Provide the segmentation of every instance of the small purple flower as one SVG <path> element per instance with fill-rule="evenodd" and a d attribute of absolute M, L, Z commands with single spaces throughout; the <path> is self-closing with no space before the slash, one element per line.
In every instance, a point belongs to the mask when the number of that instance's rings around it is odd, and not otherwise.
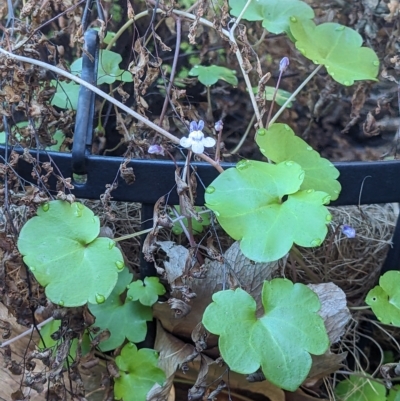
<path fill-rule="evenodd" d="M 348 238 L 355 238 L 356 236 L 356 232 L 354 228 L 348 225 L 343 225 L 342 228 L 342 233 Z"/>
<path fill-rule="evenodd" d="M 180 139 L 180 145 L 186 148 L 191 148 L 192 151 L 197 154 L 202 154 L 205 147 L 213 147 L 216 142 L 212 137 L 205 138 L 202 130 L 204 127 L 204 121 L 200 120 L 198 123 L 193 120 L 190 124 L 189 137 L 184 137 Z"/>
<path fill-rule="evenodd" d="M 223 124 L 222 120 L 218 120 L 215 124 L 215 126 L 214 127 L 217 132 L 219 132 L 223 130 Z"/>
<path fill-rule="evenodd" d="M 164 149 L 161 145 L 155 144 L 153 145 L 151 145 L 148 149 L 148 153 L 151 154 L 155 154 L 165 156 Z"/>
<path fill-rule="evenodd" d="M 283 73 L 287 68 L 289 65 L 289 58 L 287 57 L 283 57 L 280 62 L 279 65 L 279 71 Z"/>

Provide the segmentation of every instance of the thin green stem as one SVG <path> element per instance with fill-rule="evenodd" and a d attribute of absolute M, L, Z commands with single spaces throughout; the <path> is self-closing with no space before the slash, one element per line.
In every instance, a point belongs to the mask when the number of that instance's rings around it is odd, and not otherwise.
<path fill-rule="evenodd" d="M 348 307 L 349 310 L 369 310 L 372 308 L 369 306 L 361 306 L 357 307 Z"/>
<path fill-rule="evenodd" d="M 249 124 L 248 125 L 244 134 L 235 148 L 230 152 L 226 154 L 224 154 L 224 156 L 228 156 L 236 154 L 239 151 L 248 135 L 252 127 L 256 116 L 254 114 Z"/>
<path fill-rule="evenodd" d="M 116 242 L 118 242 L 129 239 L 146 234 L 152 231 L 153 229 L 154 228 L 151 228 L 143 230 L 130 234 L 128 234 L 124 236 L 114 239 L 112 239 Z M 173 223 L 177 222 L 186 218 L 185 216 L 181 216 L 175 219 L 172 219 L 172 223 Z M 204 210 L 206 211 L 199 212 L 199 214 L 210 213 L 210 210 Z M 164 228 L 161 226 L 159 226 L 159 228 Z"/>
<path fill-rule="evenodd" d="M 210 86 L 208 85 L 206 86 L 207 96 L 207 106 L 206 117 L 208 122 L 214 121 L 213 120 L 212 106 L 211 97 L 211 93 Z"/>
<path fill-rule="evenodd" d="M 148 15 L 149 11 L 147 10 L 135 15 L 133 19 L 129 19 L 117 32 L 113 38 L 112 37 L 110 41 L 106 48 L 106 50 L 111 50 L 114 45 L 119 38 L 125 31 L 127 29 L 136 21 L 141 18 Z"/>
<path fill-rule="evenodd" d="M 318 65 L 314 70 L 302 83 L 291 95 L 287 100 L 281 107 L 271 120 L 267 128 L 275 122 L 283 112 L 286 108 L 287 106 L 303 88 L 317 73 L 322 67 L 322 65 Z"/>
<path fill-rule="evenodd" d="M 276 86 L 274 90 L 273 97 L 270 106 L 269 112 L 267 118 L 266 126 L 269 127 L 269 125 L 271 118 L 274 105 L 274 104 L 278 90 L 280 83 L 282 75 L 282 69 L 279 74 L 278 80 Z"/>

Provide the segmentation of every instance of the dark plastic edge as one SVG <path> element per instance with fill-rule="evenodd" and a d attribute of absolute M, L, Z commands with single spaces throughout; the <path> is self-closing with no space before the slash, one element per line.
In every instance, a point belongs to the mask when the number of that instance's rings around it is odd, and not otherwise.
<path fill-rule="evenodd" d="M 132 160 L 127 167 L 132 167 L 135 178 L 135 182 L 131 185 L 126 184 L 119 174 L 120 165 L 124 160 L 120 157 L 110 157 L 91 155 L 85 158 L 87 178 L 86 185 L 76 185 L 72 192 L 77 198 L 97 199 L 105 192 L 107 184 L 118 183 L 118 188 L 111 193 L 114 200 L 154 204 L 161 196 L 166 195 L 169 204 L 178 204 L 178 197 L 174 188 L 175 184 L 174 177 L 175 166 L 173 162 L 161 160 Z M 374 162 L 347 162 L 333 163 L 340 172 L 339 180 L 342 186 L 342 191 L 338 200 L 331 202 L 333 206 L 400 202 L 400 161 L 376 161 Z M 72 177 L 71 154 L 66 153 L 35 151 L 29 152 L 42 163 L 52 161 L 62 173 L 65 178 Z M 199 179 L 206 187 L 218 176 L 218 172 L 209 164 L 199 162 L 195 162 L 191 165 L 196 167 Z M 20 159 L 17 170 L 19 175 L 25 180 L 36 185 L 31 176 L 32 166 Z M 196 204 L 200 205 L 204 204 L 204 189 L 200 182 L 197 189 Z M 0 156 L 4 159 L 5 151 L 4 146 L 0 146 Z M 223 168 L 235 167 L 235 164 L 222 163 Z M 55 191 L 55 181 L 49 181 L 50 189 Z M 178 163 L 179 167 L 183 167 L 183 163 Z M 23 150 L 19 149 L 18 153 L 22 154 Z"/>

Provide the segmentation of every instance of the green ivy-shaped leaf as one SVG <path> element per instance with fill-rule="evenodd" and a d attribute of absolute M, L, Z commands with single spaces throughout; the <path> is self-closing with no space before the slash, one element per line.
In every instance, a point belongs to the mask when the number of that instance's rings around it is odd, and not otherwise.
<path fill-rule="evenodd" d="M 194 234 L 199 234 L 203 231 L 204 227 L 208 227 L 210 224 L 210 214 L 208 213 L 203 213 L 201 216 L 203 221 L 199 222 L 195 219 L 192 219 L 192 229 Z M 183 230 L 181 225 L 180 222 L 182 222 L 187 229 L 188 225 L 188 222 L 186 218 L 185 218 L 180 221 L 175 222 L 173 228 L 172 226 L 172 231 L 175 235 L 179 235 L 182 234 Z M 204 208 L 199 206 L 195 206 L 196 213 L 197 212 L 205 211 L 204 210 Z M 180 208 L 179 206 L 175 206 L 176 209 L 179 214 L 180 212 Z M 175 218 L 176 217 L 174 213 L 170 213 L 171 218 Z"/>
<path fill-rule="evenodd" d="M 372 49 L 365 47 L 361 47 L 363 40 L 360 34 L 354 30 L 345 26 L 335 23 L 324 23 L 316 26 L 314 22 L 310 20 L 299 20 L 295 17 L 290 17 L 290 24 L 291 33 L 295 39 L 295 46 L 301 53 L 315 64 L 323 64 L 333 79 L 341 84 L 348 86 L 353 85 L 356 80 L 376 80 L 379 69 L 379 61 L 377 56 Z"/>
<path fill-rule="evenodd" d="M 164 371 L 158 368 L 158 356 L 157 352 L 151 349 L 142 349 L 138 350 L 134 344 L 130 343 L 122 347 L 121 355 L 116 358 L 116 363 L 119 369 L 120 377 L 115 379 L 114 390 L 116 400 L 131 401 L 145 401 L 148 393 L 155 383 L 162 385 L 166 378 Z"/>
<path fill-rule="evenodd" d="M 213 294 L 213 301 L 205 310 L 202 321 L 207 330 L 214 334 L 219 335 L 219 348 L 221 355 L 230 368 L 238 373 L 249 374 L 254 372 L 261 366 L 263 372 L 268 381 L 286 390 L 293 391 L 297 389 L 306 378 L 312 363 L 310 354 L 319 355 L 323 354 L 329 348 L 329 341 L 323 320 L 318 314 L 320 303 L 316 294 L 303 284 L 294 284 L 290 281 L 285 279 L 275 279 L 264 283 L 262 293 L 262 302 L 264 309 L 264 315 L 257 320 L 256 313 L 256 302 L 248 293 L 241 289 L 223 291 Z"/>
<path fill-rule="evenodd" d="M 351 376 L 350 378 L 339 383 L 334 390 L 337 397 L 338 397 L 338 401 L 386 401 L 386 389 L 384 385 L 363 377 Z"/>
<path fill-rule="evenodd" d="M 139 300 L 140 303 L 147 306 L 152 306 L 157 300 L 159 295 L 163 295 L 166 291 L 164 286 L 159 282 L 159 277 L 146 277 L 143 284 L 143 280 L 137 280 L 133 282 L 129 285 L 127 296 L 131 301 L 135 301 Z"/>
<path fill-rule="evenodd" d="M 329 194 L 332 200 L 336 200 L 341 190 L 341 185 L 337 180 L 339 172 L 330 161 L 322 157 L 315 151 L 303 140 L 295 135 L 292 129 L 287 124 L 273 124 L 268 130 L 264 129 L 259 129 L 256 141 L 262 153 L 273 162 L 278 163 L 288 160 L 294 161 L 300 165 L 305 173 L 304 180 L 300 188 L 302 190 L 312 189 L 325 192 Z"/>
<path fill-rule="evenodd" d="M 310 19 L 314 18 L 314 13 L 311 7 L 303 1 L 297 0 L 253 0 L 241 18 L 251 21 L 263 20 L 262 26 L 271 33 L 278 34 L 285 32 L 290 34 L 289 21 L 289 17 L 295 16 L 299 19 Z M 231 8 L 231 14 L 235 16 L 239 16 L 247 2 L 247 0 L 229 0 L 229 4 Z"/>
<path fill-rule="evenodd" d="M 214 65 L 206 66 L 196 65 L 189 71 L 189 75 L 194 76 L 198 76 L 199 81 L 206 86 L 210 86 L 215 84 L 219 79 L 223 80 L 227 82 L 233 86 L 237 86 L 238 82 L 236 75 L 236 71 L 227 68 Z"/>
<path fill-rule="evenodd" d="M 257 262 L 268 262 L 277 260 L 286 255 L 294 243 L 306 247 L 319 246 L 325 238 L 327 231 L 326 225 L 331 220 L 331 216 L 324 204 L 331 200 L 327 193 L 313 190 L 299 191 L 305 175 L 303 170 L 296 162 L 288 161 L 275 165 L 261 162 L 244 160 L 238 163 L 236 167 L 226 170 L 216 178 L 206 190 L 205 198 L 207 207 L 214 211 L 221 226 L 233 239 L 241 241 L 241 250 L 246 257 Z"/>
<path fill-rule="evenodd" d="M 132 342 L 139 342 L 144 340 L 147 330 L 147 326 L 146 321 L 152 321 L 152 312 L 150 307 L 142 305 L 140 302 L 132 301 L 127 296 L 124 300 L 121 296 L 126 290 L 132 279 L 132 275 L 126 268 L 120 273 L 117 284 L 109 297 L 103 304 L 95 305 L 89 305 L 89 309 L 96 318 L 94 326 L 99 327 L 103 330 L 108 329 L 110 332 L 110 338 L 100 343 L 99 346 L 102 351 L 109 351 L 118 348 L 127 339 Z"/>
<path fill-rule="evenodd" d="M 366 298 L 366 303 L 370 306 L 377 317 L 382 323 L 394 325 L 400 327 L 400 271 L 389 271 L 380 277 L 379 284 L 369 291 Z"/>
<path fill-rule="evenodd" d="M 120 70 L 119 65 L 122 60 L 122 56 L 118 53 L 108 50 L 101 50 L 100 52 L 98 68 L 97 81 L 97 85 L 100 85 L 104 83 L 111 84 L 117 80 L 125 82 L 133 82 L 132 74 L 128 71 Z M 80 75 L 82 70 L 82 58 L 80 58 L 71 63 L 71 73 L 78 75 Z"/>
<path fill-rule="evenodd" d="M 275 98 L 275 103 L 281 106 L 288 100 L 291 95 L 291 93 L 287 91 L 280 89 L 278 89 Z M 275 87 L 267 86 L 265 88 L 265 99 L 269 101 L 272 101 L 275 90 Z M 253 93 L 257 95 L 258 89 L 257 87 L 253 87 Z M 287 106 L 288 108 L 292 107 L 293 103 L 293 101 L 289 102 Z"/>
<path fill-rule="evenodd" d="M 68 307 L 80 306 L 88 303 L 102 303 L 109 296 L 117 281 L 118 274 L 124 267 L 123 256 L 113 240 L 105 237 L 99 238 L 100 225 L 98 217 L 94 215 L 92 211 L 82 204 L 77 202 L 71 204 L 67 202 L 57 200 L 42 205 L 37 212 L 37 216 L 27 221 L 21 230 L 18 242 L 18 248 L 24 260 L 39 283 L 44 286 L 47 297 L 54 303 Z"/>
<path fill-rule="evenodd" d="M 57 90 L 54 95 L 51 101 L 51 104 L 60 108 L 68 109 L 77 110 L 78 101 L 79 95 L 80 85 L 79 85 L 72 81 L 68 83 L 66 82 L 58 82 L 53 79 L 52 84 Z"/>

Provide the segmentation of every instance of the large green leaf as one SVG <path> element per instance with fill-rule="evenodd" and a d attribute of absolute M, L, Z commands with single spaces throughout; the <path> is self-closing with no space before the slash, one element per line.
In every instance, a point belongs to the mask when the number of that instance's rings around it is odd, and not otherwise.
<path fill-rule="evenodd" d="M 311 60 L 316 64 L 323 64 L 326 68 L 328 72 L 334 80 L 344 85 L 349 86 L 353 84 L 355 80 L 376 80 L 379 69 L 379 61 L 377 56 L 372 49 L 365 47 L 361 47 L 363 40 L 360 34 L 354 30 L 345 26 L 335 23 L 324 23 L 316 26 L 314 22 L 310 20 L 300 20 L 295 17 L 290 17 L 290 28 L 295 41 L 296 48 L 306 57 Z"/>
<path fill-rule="evenodd" d="M 165 373 L 157 366 L 158 362 L 158 355 L 155 350 L 143 348 L 138 350 L 134 344 L 130 343 L 122 347 L 121 355 L 116 358 L 116 363 L 119 369 L 120 376 L 115 379 L 114 390 L 116 400 L 133 401 L 145 401 L 148 393 L 155 383 L 162 385 L 165 380 Z"/>
<path fill-rule="evenodd" d="M 400 327 L 400 271 L 389 271 L 380 277 L 379 284 L 369 291 L 366 298 L 366 303 L 370 306 L 377 317 L 382 323 L 394 325 Z"/>
<path fill-rule="evenodd" d="M 351 376 L 350 378 L 341 382 L 336 386 L 335 391 L 338 401 L 386 401 L 386 389 L 384 385 L 371 380 L 366 377 Z"/>
<path fill-rule="evenodd" d="M 37 216 L 27 221 L 21 230 L 18 242 L 18 248 L 24 260 L 39 283 L 45 287 L 47 297 L 54 303 L 68 307 L 81 306 L 88 302 L 93 303 L 102 303 L 109 296 L 117 281 L 118 274 L 124 267 L 123 256 L 113 240 L 109 238 L 97 238 L 100 228 L 99 219 L 92 211 L 79 202 L 71 203 L 56 200 L 42 205 L 37 212 Z"/>
<path fill-rule="evenodd" d="M 300 189 L 305 190 L 311 189 L 328 193 L 332 200 L 336 200 L 341 190 L 341 186 L 337 179 L 340 173 L 329 160 L 323 158 L 315 151 L 303 140 L 295 135 L 291 128 L 285 124 L 273 124 L 268 130 L 264 129 L 259 129 L 256 141 L 259 146 L 262 153 L 273 162 L 278 163 L 288 160 L 294 161 L 300 165 L 305 173 L 305 177 Z"/>
<path fill-rule="evenodd" d="M 106 340 L 100 343 L 99 346 L 102 351 L 109 351 L 118 348 L 127 339 L 132 342 L 139 342 L 144 340 L 147 330 L 147 326 L 146 321 L 150 321 L 153 319 L 151 308 L 143 305 L 139 302 L 133 301 L 128 297 L 120 297 L 126 290 L 132 279 L 132 273 L 131 275 L 126 267 L 120 274 L 118 280 L 117 284 L 109 297 L 103 304 L 95 305 L 89 305 L 90 312 L 97 318 L 94 326 L 110 330 L 110 337 Z"/>
<path fill-rule="evenodd" d="M 214 211 L 220 224 L 227 233 L 233 238 L 241 241 L 241 250 L 245 256 L 257 262 L 268 262 L 277 260 L 286 255 L 294 243 L 306 247 L 319 246 L 325 238 L 327 231 L 326 224 L 330 222 L 331 216 L 324 204 L 331 200 L 327 193 L 313 190 L 299 191 L 305 175 L 303 170 L 296 162 L 288 161 L 275 165 L 261 162 L 244 160 L 238 163 L 236 167 L 226 170 L 216 178 L 206 190 L 205 198 L 207 207 Z"/>
<path fill-rule="evenodd" d="M 303 284 L 295 284 L 285 279 L 275 279 L 269 282 L 264 282 L 262 293 L 262 301 L 265 313 L 260 319 L 256 318 L 256 302 L 248 293 L 241 289 L 224 291 L 219 292 L 213 295 L 213 301 L 206 309 L 203 316 L 203 323 L 207 330 L 220 336 L 219 341 L 219 347 L 221 355 L 231 369 L 239 373 L 248 374 L 255 372 L 260 366 L 266 378 L 272 383 L 286 390 L 293 391 L 306 379 L 312 363 L 310 354 L 321 355 L 329 348 L 329 341 L 323 320 L 318 314 L 320 303 L 316 294 Z"/>
<path fill-rule="evenodd" d="M 236 75 L 236 71 L 227 68 L 214 65 L 206 66 L 196 65 L 190 70 L 188 74 L 192 76 L 198 76 L 199 81 L 206 86 L 210 86 L 216 83 L 219 79 L 223 80 L 227 82 L 233 86 L 237 86 L 238 82 Z"/>
<path fill-rule="evenodd" d="M 271 33 L 278 34 L 284 32 L 290 33 L 289 22 L 289 17 L 295 16 L 299 19 L 310 19 L 314 18 L 314 13 L 311 7 L 304 2 L 299 0 L 253 0 L 241 18 L 251 21 L 263 20 L 262 26 Z M 229 0 L 229 4 L 231 8 L 231 14 L 235 16 L 239 16 L 247 2 L 247 0 Z"/>

